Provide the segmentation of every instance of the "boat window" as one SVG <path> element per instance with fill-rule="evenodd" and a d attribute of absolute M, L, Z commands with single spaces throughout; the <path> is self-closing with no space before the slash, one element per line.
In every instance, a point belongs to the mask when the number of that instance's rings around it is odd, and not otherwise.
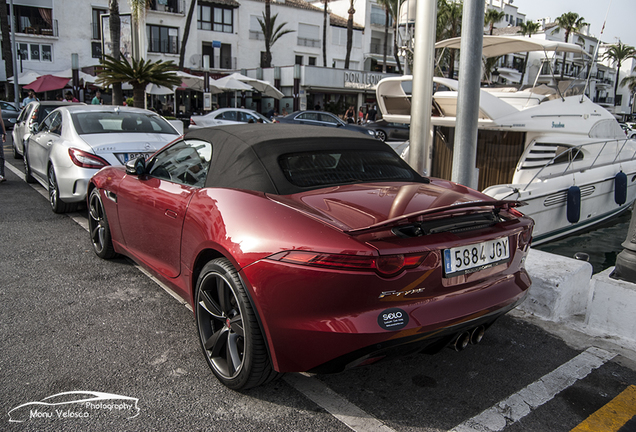
<path fill-rule="evenodd" d="M 553 164 L 569 163 L 573 161 L 580 160 L 584 159 L 584 155 L 580 148 L 564 145 L 557 145 Z"/>

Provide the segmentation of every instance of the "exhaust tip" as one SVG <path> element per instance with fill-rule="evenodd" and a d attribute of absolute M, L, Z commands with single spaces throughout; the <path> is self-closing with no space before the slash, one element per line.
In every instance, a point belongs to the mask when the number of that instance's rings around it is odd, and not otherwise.
<path fill-rule="evenodd" d="M 455 351 L 459 352 L 463 350 L 467 347 L 470 342 L 471 338 L 469 333 L 468 332 L 464 332 L 459 335 L 454 341 L 451 345 L 451 346 Z"/>
<path fill-rule="evenodd" d="M 479 326 L 477 327 L 471 331 L 470 339 L 470 343 L 474 345 L 479 344 L 482 340 L 485 334 L 485 327 L 483 326 Z"/>

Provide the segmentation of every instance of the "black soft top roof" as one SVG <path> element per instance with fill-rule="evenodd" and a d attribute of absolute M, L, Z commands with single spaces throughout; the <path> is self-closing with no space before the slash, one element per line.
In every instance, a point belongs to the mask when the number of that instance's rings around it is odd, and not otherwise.
<path fill-rule="evenodd" d="M 309 151 L 376 150 L 394 153 L 390 147 L 382 142 L 359 133 L 336 128 L 314 126 L 283 124 L 255 124 L 219 126 L 193 130 L 185 135 L 185 139 L 198 139 L 212 143 L 212 159 L 205 187 L 221 187 L 242 189 L 284 195 L 302 192 L 309 189 L 297 186 L 288 181 L 278 163 L 279 157 L 285 154 Z M 414 172 L 414 179 L 422 178 Z"/>

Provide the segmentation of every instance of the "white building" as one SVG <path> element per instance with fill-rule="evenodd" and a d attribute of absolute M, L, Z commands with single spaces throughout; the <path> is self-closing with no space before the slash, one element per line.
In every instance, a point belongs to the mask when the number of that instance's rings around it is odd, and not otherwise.
<path fill-rule="evenodd" d="M 336 15 L 346 0 L 329 3 L 326 38 L 323 42 L 323 3 L 313 5 L 302 0 L 275 0 L 271 2 L 271 16 L 277 14 L 276 24 L 286 23 L 284 28 L 294 31 L 281 37 L 272 47 L 272 69 L 260 69 L 265 49 L 263 34 L 258 21 L 265 11 L 265 1 L 259 0 L 191 0 L 196 2 L 184 55 L 184 68 L 194 73 L 202 73 L 205 55 L 209 58 L 210 72 L 215 78 L 237 71 L 277 83 L 286 96 L 283 107 L 293 99 L 294 78 L 300 79 L 300 106 L 335 104 L 361 106 L 376 100 L 372 85 L 363 84 L 377 81 L 379 75 L 374 71 L 382 67 L 384 32 L 384 11 L 372 0 L 356 3 L 357 11 L 354 20 L 354 34 L 349 69 L 345 71 L 347 13 Z M 102 31 L 102 21 L 107 22 L 108 0 L 14 0 L 16 42 L 21 56 L 18 61 L 18 77 L 30 71 L 39 75 L 60 72 L 71 68 L 71 54 L 77 52 L 81 71 L 92 73 L 104 49 L 108 53 L 109 33 Z M 179 63 L 190 0 L 153 0 L 141 23 L 145 26 L 143 57 L 152 60 L 170 60 Z M 178 105 L 189 111 L 200 109 L 200 95 L 177 92 Z M 389 31 L 387 69 L 392 72 L 396 64 L 393 54 L 393 30 Z M 248 96 L 241 102 L 264 111 L 270 102 Z M 130 22 L 128 1 L 120 0 L 119 5 L 123 25 Z M 0 68 L 0 82 L 7 83 L 3 59 Z M 322 44 L 327 46 L 327 63 L 323 64 Z M 124 38 L 122 50 L 130 50 L 130 41 Z M 42 95 L 52 100 L 54 94 Z M 223 106 L 226 101 L 222 96 L 219 100 Z"/>
<path fill-rule="evenodd" d="M 493 9 L 504 12 L 504 18 L 499 22 L 494 24 L 494 28 L 515 27 L 526 21 L 526 15 L 519 12 L 517 6 L 513 6 L 513 0 L 485 0 L 486 10 Z"/>

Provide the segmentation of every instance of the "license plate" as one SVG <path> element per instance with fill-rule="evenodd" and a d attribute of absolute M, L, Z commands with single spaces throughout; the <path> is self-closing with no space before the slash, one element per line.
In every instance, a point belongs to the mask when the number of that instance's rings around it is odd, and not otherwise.
<path fill-rule="evenodd" d="M 122 165 L 131 160 L 135 159 L 139 157 L 143 157 L 147 159 L 152 153 L 147 153 L 142 152 L 138 153 L 122 153 L 116 154 L 117 158 L 119 159 L 122 164 Z"/>
<path fill-rule="evenodd" d="M 444 262 L 445 276 L 450 277 L 479 271 L 508 261 L 510 257 L 509 239 L 506 237 L 469 245 L 452 248 L 444 250 Z"/>

